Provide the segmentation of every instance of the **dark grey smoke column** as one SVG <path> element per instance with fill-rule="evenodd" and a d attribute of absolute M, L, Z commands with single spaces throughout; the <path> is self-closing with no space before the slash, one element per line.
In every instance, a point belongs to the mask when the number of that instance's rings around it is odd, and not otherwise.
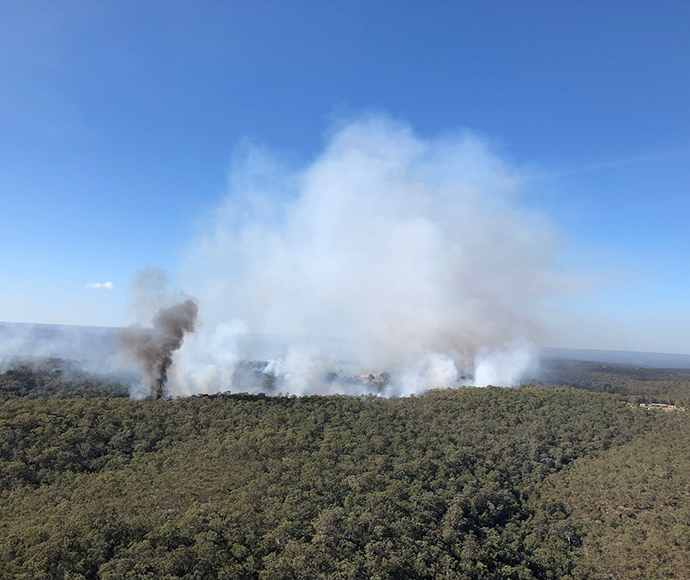
<path fill-rule="evenodd" d="M 130 328 L 122 331 L 117 339 L 123 349 L 141 363 L 145 377 L 149 383 L 150 396 L 155 399 L 160 399 L 164 397 L 168 371 L 173 361 L 173 353 L 181 347 L 186 333 L 194 332 L 198 311 L 198 305 L 194 299 L 191 298 L 167 308 L 160 309 L 153 319 L 153 329 Z"/>

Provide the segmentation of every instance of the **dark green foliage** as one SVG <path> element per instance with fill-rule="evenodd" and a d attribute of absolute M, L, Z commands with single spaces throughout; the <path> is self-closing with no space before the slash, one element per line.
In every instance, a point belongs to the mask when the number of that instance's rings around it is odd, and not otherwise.
<path fill-rule="evenodd" d="M 127 388 L 118 382 L 92 377 L 80 371 L 70 368 L 69 362 L 58 359 L 48 359 L 39 363 L 25 363 L 15 365 L 0 375 L 0 401 L 18 398 L 57 398 L 61 399 L 79 397 L 124 397 L 128 396 Z"/>
<path fill-rule="evenodd" d="M 568 521 L 578 529 L 586 530 L 578 566 L 574 570 L 574 577 L 585 579 L 625 578 L 630 580 L 652 578 L 690 578 L 690 493 L 688 485 L 690 474 L 690 420 L 686 413 L 651 412 L 662 414 L 653 430 L 622 447 L 610 450 L 598 458 L 575 462 L 572 468 L 549 478 L 543 489 L 543 497 L 563 504 L 570 515 Z"/>
<path fill-rule="evenodd" d="M 0 404 L 0 578 L 214 578 L 293 579 L 302 578 L 383 579 L 566 578 L 582 568 L 582 548 L 587 541 L 588 522 L 574 517 L 568 497 L 555 494 L 551 478 L 588 458 L 610 453 L 654 429 L 668 415 L 629 407 L 617 396 L 564 389 L 509 389 L 490 388 L 432 392 L 419 398 L 387 399 L 372 397 L 281 397 L 222 395 L 153 402 L 122 399 L 10 400 Z"/>
<path fill-rule="evenodd" d="M 39 365 L 17 367 L 0 376 L 0 578 L 226 578 L 231 579 L 506 578 L 636 579 L 690 577 L 689 412 L 640 409 L 635 403 L 657 401 L 688 405 L 690 371 L 649 369 L 594 363 L 550 362 L 548 380 L 580 388 L 463 389 L 404 399 L 238 395 L 203 396 L 173 401 L 130 401 L 121 385 L 80 374 L 61 361 L 45 361 Z"/>
<path fill-rule="evenodd" d="M 620 394 L 628 396 L 636 395 L 639 401 L 655 401 L 669 403 L 690 404 L 690 369 L 660 369 L 590 362 L 551 360 L 542 362 L 542 378 L 547 384 L 564 385 L 576 388 Z"/>

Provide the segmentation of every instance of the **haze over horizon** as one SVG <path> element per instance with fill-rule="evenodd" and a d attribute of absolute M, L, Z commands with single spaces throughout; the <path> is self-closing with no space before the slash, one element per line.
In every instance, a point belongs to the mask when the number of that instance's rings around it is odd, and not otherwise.
<path fill-rule="evenodd" d="M 534 318 L 539 345 L 571 348 L 690 353 L 690 231 L 690 125 L 686 110 L 690 77 L 686 25 L 690 7 L 682 3 L 584 3 L 564 7 L 542 2 L 518 5 L 500 2 L 440 6 L 429 12 L 422 4 L 406 3 L 403 10 L 383 3 L 170 3 L 95 3 L 70 1 L 52 4 L 6 3 L 0 6 L 0 63 L 5 89 L 0 95 L 0 199 L 0 321 L 124 327 L 131 320 L 127 313 L 129 279 L 146 265 L 167 269 L 175 287 L 191 293 L 190 261 L 198 257 L 198 243 L 236 185 L 238 163 L 249 149 L 260 152 L 263 175 L 300 175 L 319 165 L 342 126 L 372 115 L 409 129 L 415 143 L 426 145 L 473 134 L 515 179 L 515 206 L 554 234 L 548 271 L 559 275 L 558 291 L 528 295 L 540 302 Z M 287 205 L 295 192 L 285 184 L 277 200 Z"/>

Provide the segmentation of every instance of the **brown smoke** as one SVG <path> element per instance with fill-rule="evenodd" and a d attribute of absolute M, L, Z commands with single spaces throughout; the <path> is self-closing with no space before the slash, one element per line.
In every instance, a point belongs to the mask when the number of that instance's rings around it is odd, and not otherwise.
<path fill-rule="evenodd" d="M 181 347 L 186 333 L 194 332 L 198 311 L 198 305 L 194 299 L 190 298 L 167 308 L 161 308 L 153 318 L 153 329 L 145 329 L 133 327 L 121 331 L 118 338 L 119 343 L 125 352 L 141 363 L 145 378 L 148 383 L 150 396 L 155 399 L 161 399 L 166 395 L 165 388 L 168 376 L 168 371 L 173 361 L 173 353 Z"/>

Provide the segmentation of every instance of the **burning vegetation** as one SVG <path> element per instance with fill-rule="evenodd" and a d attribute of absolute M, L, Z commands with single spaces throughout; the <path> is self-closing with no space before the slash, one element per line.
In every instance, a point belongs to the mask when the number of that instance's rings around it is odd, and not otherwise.
<path fill-rule="evenodd" d="M 182 346 L 185 334 L 195 332 L 195 325 L 198 313 L 198 305 L 194 299 L 188 298 L 182 302 L 169 307 L 160 309 L 152 320 L 153 328 L 147 329 L 132 327 L 123 330 L 119 335 L 118 340 L 123 350 L 129 354 L 141 364 L 144 377 L 149 389 L 150 396 L 155 399 L 162 399 L 166 394 L 165 386 L 168 378 L 168 372 L 173 361 L 173 353 Z"/>

